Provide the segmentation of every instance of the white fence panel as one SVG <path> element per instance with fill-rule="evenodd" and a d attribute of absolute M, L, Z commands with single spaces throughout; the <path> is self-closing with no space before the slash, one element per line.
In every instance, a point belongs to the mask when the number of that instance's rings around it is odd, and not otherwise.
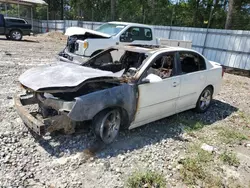
<path fill-rule="evenodd" d="M 234 30 L 212 29 L 196 28 L 178 27 L 162 26 L 156 25 L 158 26 L 153 26 L 156 37 L 161 38 L 192 41 L 192 48 L 197 51 L 201 53 L 210 60 L 218 62 L 223 65 L 227 66 L 241 69 L 250 70 L 250 31 Z M 98 22 L 91 22 L 71 20 L 49 20 L 48 22 L 45 20 L 34 20 L 33 23 L 33 30 L 36 32 L 41 32 L 43 33 L 47 31 L 47 25 L 49 31 L 59 31 L 64 32 L 67 28 L 75 26 L 82 27 L 90 29 L 94 29 L 104 23 Z"/>

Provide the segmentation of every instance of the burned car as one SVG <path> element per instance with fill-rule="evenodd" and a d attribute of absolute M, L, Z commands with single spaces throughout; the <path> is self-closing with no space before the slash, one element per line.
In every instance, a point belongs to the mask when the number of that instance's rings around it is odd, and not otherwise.
<path fill-rule="evenodd" d="M 36 133 L 40 135 L 57 130 L 63 129 L 67 133 L 73 133 L 75 129 L 75 125 L 83 123 L 87 121 L 91 121 L 94 132 L 104 143 L 109 144 L 116 138 L 120 129 L 125 128 L 131 129 L 189 109 L 195 108 L 199 112 L 205 112 L 209 107 L 213 96 L 219 92 L 222 79 L 223 71 L 220 64 L 207 60 L 204 56 L 193 50 L 176 47 L 167 47 L 163 48 L 153 47 L 148 48 L 133 46 L 116 46 L 108 49 L 96 55 L 83 64 L 84 66 L 68 63 L 60 63 L 33 68 L 23 73 L 19 79 L 21 85 L 25 93 L 15 96 L 15 104 L 18 112 L 26 125 Z M 38 105 L 37 114 L 40 114 L 41 118 L 33 115 L 26 107 L 33 104 Z"/>

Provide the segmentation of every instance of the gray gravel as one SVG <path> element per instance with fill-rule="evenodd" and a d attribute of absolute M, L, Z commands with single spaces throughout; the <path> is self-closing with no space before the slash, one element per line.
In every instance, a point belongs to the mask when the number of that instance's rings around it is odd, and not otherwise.
<path fill-rule="evenodd" d="M 40 36 L 38 37 L 26 37 L 26 39 L 31 41 L 18 42 L 8 41 L 0 38 L 0 106 L 0 187 L 85 187 L 89 188 L 96 187 L 106 187 L 113 188 L 124 187 L 124 183 L 129 175 L 134 171 L 148 169 L 162 172 L 171 187 L 175 185 L 181 186 L 180 179 L 178 172 L 182 166 L 177 162 L 183 159 L 187 143 L 192 139 L 183 133 L 183 125 L 179 122 L 182 120 L 190 120 L 201 121 L 209 125 L 218 121 L 222 121 L 238 109 L 249 108 L 249 103 L 239 102 L 240 93 L 236 98 L 229 88 L 223 88 L 223 95 L 218 95 L 210 110 L 204 114 L 196 114 L 192 111 L 188 111 L 147 125 L 130 131 L 122 131 L 114 143 L 107 147 L 97 143 L 92 133 L 86 133 L 78 132 L 72 136 L 64 135 L 59 133 L 52 136 L 48 135 L 42 138 L 32 135 L 26 128 L 14 109 L 13 102 L 13 97 L 14 93 L 19 91 L 18 82 L 18 76 L 28 68 L 46 63 L 53 62 L 55 54 L 64 47 L 65 41 L 60 39 L 54 40 Z M 226 80 L 235 79 L 239 77 L 226 74 Z M 249 78 L 242 78 L 243 82 L 250 85 Z M 247 101 L 248 98 L 242 96 L 241 99 Z M 6 55 L 7 52 L 12 55 Z"/>

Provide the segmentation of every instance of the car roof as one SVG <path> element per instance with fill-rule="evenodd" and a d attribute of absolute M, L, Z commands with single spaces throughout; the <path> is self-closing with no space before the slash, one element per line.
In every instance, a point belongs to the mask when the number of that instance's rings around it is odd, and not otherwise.
<path fill-rule="evenodd" d="M 11 17 L 3 17 L 6 19 L 12 19 L 25 21 L 25 20 L 21 18 Z"/>
<path fill-rule="evenodd" d="M 108 22 L 108 23 L 112 24 L 116 24 L 120 25 L 118 24 L 130 26 L 131 25 L 141 27 L 152 27 L 149 25 L 137 23 L 127 22 L 111 21 L 113 22 Z"/>

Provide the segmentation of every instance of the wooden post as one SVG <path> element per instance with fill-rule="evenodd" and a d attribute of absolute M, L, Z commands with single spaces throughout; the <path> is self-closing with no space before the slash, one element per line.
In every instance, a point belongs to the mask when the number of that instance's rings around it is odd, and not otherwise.
<path fill-rule="evenodd" d="M 49 9 L 47 4 L 47 27 L 46 32 L 49 32 Z"/>
<path fill-rule="evenodd" d="M 20 18 L 20 9 L 19 0 L 18 3 L 18 18 Z"/>
<path fill-rule="evenodd" d="M 7 17 L 8 14 L 7 13 L 8 9 L 7 11 L 7 3 L 5 3 L 5 16 Z"/>
<path fill-rule="evenodd" d="M 31 6 L 31 20 L 32 30 L 34 33 L 33 22 L 33 6 Z"/>

